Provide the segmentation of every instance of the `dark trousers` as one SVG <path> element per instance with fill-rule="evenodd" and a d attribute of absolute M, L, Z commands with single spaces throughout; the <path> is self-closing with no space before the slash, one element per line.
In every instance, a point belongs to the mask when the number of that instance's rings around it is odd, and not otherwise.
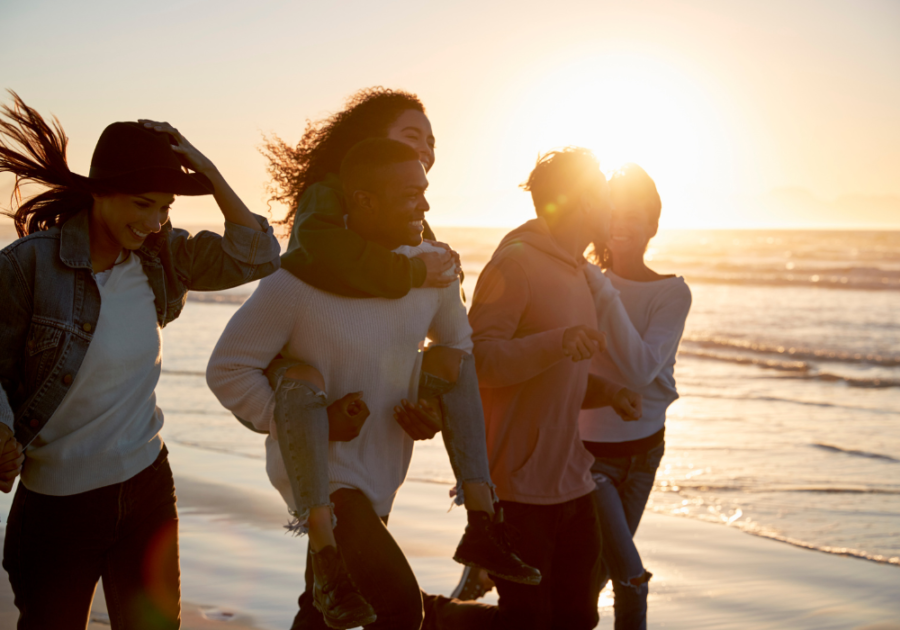
<path fill-rule="evenodd" d="M 404 555 L 386 527 L 387 518 L 379 517 L 366 497 L 359 490 L 341 489 L 331 495 L 337 522 L 334 533 L 338 548 L 354 583 L 376 612 L 378 620 L 367 629 L 414 630 L 448 628 L 471 629 L 490 628 L 496 611 L 495 607 L 477 603 L 459 601 L 440 596 L 428 595 L 422 592 Z M 292 630 L 327 630 L 322 615 L 313 605 L 312 587 L 314 582 L 310 561 L 307 557 L 306 589 L 299 599 L 300 610 L 293 623 Z"/>
<path fill-rule="evenodd" d="M 155 462 L 127 481 L 71 496 L 48 496 L 31 491 L 19 484 L 9 516 L 4 547 L 3 566 L 8 573 L 20 615 L 17 628 L 21 630 L 85 630 L 98 579 L 102 578 L 112 629 L 142 630 L 177 629 L 180 625 L 180 577 L 178 553 L 178 523 L 173 479 L 165 447 Z"/>
<path fill-rule="evenodd" d="M 539 569 L 543 575 L 539 586 L 529 586 L 494 578 L 499 595 L 499 608 L 496 623 L 498 627 L 520 630 L 578 630 L 595 628 L 599 621 L 597 605 L 600 590 L 601 568 L 601 533 L 593 492 L 583 497 L 556 505 L 538 505 L 501 501 L 505 521 L 519 533 L 516 546 L 523 561 Z"/>

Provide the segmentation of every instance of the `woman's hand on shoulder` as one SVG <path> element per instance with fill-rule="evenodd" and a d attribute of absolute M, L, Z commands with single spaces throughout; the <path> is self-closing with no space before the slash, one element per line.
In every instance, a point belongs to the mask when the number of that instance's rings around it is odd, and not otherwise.
<path fill-rule="evenodd" d="M 448 245 L 440 242 L 427 240 L 426 242 L 445 251 L 440 252 L 424 252 L 417 255 L 426 265 L 427 275 L 421 288 L 444 288 L 454 283 L 458 278 L 461 270 L 460 255 Z M 447 273 L 451 270 L 455 273 Z"/>

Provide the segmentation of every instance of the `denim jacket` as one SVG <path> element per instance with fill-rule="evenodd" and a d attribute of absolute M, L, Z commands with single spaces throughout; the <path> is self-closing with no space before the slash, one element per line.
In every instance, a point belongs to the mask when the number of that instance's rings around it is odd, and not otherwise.
<path fill-rule="evenodd" d="M 37 435 L 56 410 L 76 376 L 90 344 L 100 311 L 101 299 L 92 271 L 89 237 L 89 210 L 84 210 L 62 225 L 21 238 L 0 251 L 0 376 L 0 421 L 13 429 L 17 440 L 25 446 Z M 280 246 L 266 220 L 256 216 L 266 231 L 258 231 L 226 221 L 224 237 L 204 230 L 193 236 L 167 223 L 159 233 L 148 236 L 143 246 L 136 251 L 153 292 L 159 326 L 163 327 L 178 317 L 182 310 L 189 290 L 210 291 L 231 288 L 271 274 L 279 267 Z"/>

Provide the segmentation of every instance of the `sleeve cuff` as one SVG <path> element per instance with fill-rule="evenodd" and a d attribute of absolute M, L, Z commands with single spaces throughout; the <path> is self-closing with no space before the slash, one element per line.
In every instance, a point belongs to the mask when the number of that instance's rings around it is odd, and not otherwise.
<path fill-rule="evenodd" d="M 256 214 L 252 214 L 264 231 L 257 230 L 225 220 L 225 231 L 222 244 L 222 248 L 228 256 L 246 264 L 255 266 L 272 262 L 280 256 L 281 248 L 273 229 L 265 218 Z"/>

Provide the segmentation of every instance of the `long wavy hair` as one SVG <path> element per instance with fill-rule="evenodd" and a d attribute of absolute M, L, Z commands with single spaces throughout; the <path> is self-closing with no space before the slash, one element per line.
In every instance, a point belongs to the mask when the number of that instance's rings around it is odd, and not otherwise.
<path fill-rule="evenodd" d="M 296 146 L 291 146 L 276 135 L 266 136 L 260 151 L 268 160 L 267 170 L 271 178 L 267 188 L 270 202 L 284 203 L 289 208 L 285 218 L 277 223 L 291 231 L 299 200 L 309 186 L 324 179 L 330 173 L 338 173 L 341 161 L 351 147 L 365 139 L 385 136 L 389 128 L 404 111 L 412 109 L 425 113 L 425 108 L 416 95 L 402 90 L 392 90 L 377 86 L 361 90 L 349 97 L 343 110 L 319 121 L 308 121 L 303 135 Z"/>
<path fill-rule="evenodd" d="M 54 117 L 51 125 L 35 110 L 27 106 L 15 92 L 9 90 L 13 104 L 0 106 L 0 173 L 10 173 L 15 176 L 15 183 L 10 201 L 10 208 L 0 208 L 0 212 L 12 218 L 19 237 L 49 229 L 64 222 L 93 203 L 92 195 L 75 181 L 68 166 L 66 155 L 68 140 L 58 119 Z M 22 184 L 36 184 L 47 189 L 23 201 Z"/>

